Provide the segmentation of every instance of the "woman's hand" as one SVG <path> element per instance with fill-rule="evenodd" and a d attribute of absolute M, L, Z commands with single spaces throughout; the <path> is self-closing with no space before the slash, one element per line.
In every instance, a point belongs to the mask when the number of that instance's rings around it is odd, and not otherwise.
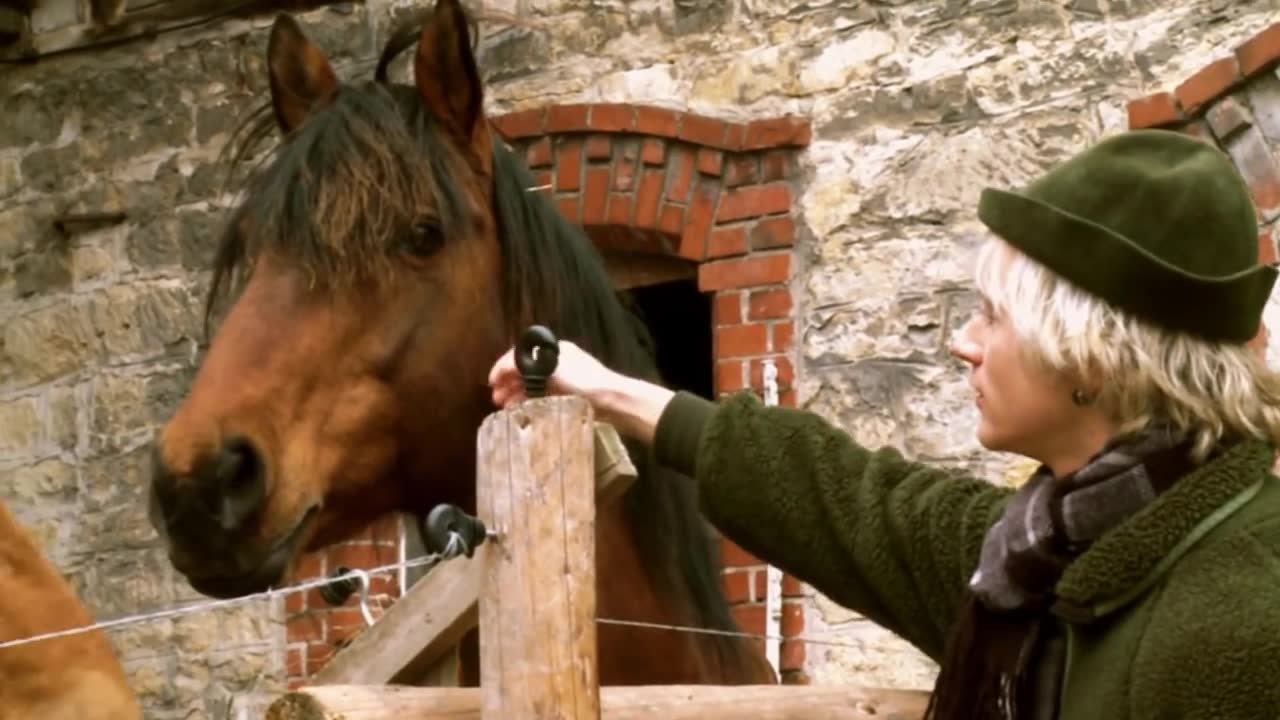
<path fill-rule="evenodd" d="M 624 378 L 604 365 L 571 341 L 561 340 L 559 344 L 559 356 L 556 369 L 547 381 L 547 394 L 579 395 L 585 398 L 594 405 L 596 397 L 605 389 L 619 386 Z M 489 380 L 494 404 L 502 408 L 526 400 L 522 376 L 515 362 L 515 351 L 512 347 L 493 366 L 489 375 Z"/>
<path fill-rule="evenodd" d="M 620 374 L 607 367 L 590 354 L 570 341 L 562 340 L 559 344 L 559 356 L 556 369 L 547 380 L 547 394 L 577 395 L 586 399 L 592 406 L 599 420 L 612 424 L 620 433 L 651 443 L 658 420 L 674 393 L 667 388 Z M 512 347 L 491 368 L 489 379 L 494 404 L 504 408 L 527 399 L 522 376 L 515 363 L 515 351 Z"/>

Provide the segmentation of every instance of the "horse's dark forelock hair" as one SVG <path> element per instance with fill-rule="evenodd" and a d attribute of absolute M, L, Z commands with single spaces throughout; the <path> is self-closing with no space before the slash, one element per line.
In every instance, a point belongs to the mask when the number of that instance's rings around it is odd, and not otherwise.
<path fill-rule="evenodd" d="M 206 314 L 236 271 L 250 265 L 257 252 L 268 247 L 305 265 L 317 283 L 356 277 L 391 267 L 397 255 L 387 244 L 417 207 L 440 207 L 445 238 L 466 237 L 450 231 L 464 216 L 462 193 L 452 181 L 463 162 L 461 153 L 423 105 L 415 88 L 388 82 L 388 64 L 419 37 L 414 22 L 392 34 L 371 82 L 342 86 L 328 106 L 311 117 L 268 157 L 265 166 L 247 181 L 242 204 L 233 215 L 218 250 Z M 495 136 L 492 193 L 502 262 L 501 293 L 511 338 L 533 323 L 549 325 L 560 337 L 574 341 L 622 373 L 659 381 L 647 328 L 617 295 L 601 258 L 582 228 L 570 224 L 543 193 L 528 190 L 536 183 L 522 160 Z M 694 484 L 653 462 L 648 448 L 627 443 L 641 476 L 625 496 L 628 517 L 646 563 L 660 589 L 689 597 L 692 607 L 688 622 L 718 630 L 736 629 L 720 583 L 718 546 L 699 512 Z M 245 123 L 244 142 L 234 150 L 232 166 L 250 157 L 254 144 L 277 132 L 269 102 Z M 746 669 L 748 644 L 728 636 L 711 636 L 727 669 Z M 238 220 L 247 216 L 253 229 L 248 234 L 237 231 Z"/>

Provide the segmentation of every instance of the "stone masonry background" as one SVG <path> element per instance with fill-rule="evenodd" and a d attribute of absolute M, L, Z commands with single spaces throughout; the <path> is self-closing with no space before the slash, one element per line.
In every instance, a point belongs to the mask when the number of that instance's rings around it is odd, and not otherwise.
<path fill-rule="evenodd" d="M 783 0 L 516 0 L 485 5 L 528 21 L 517 26 L 486 24 L 481 63 L 494 113 L 558 103 L 608 101 L 659 105 L 737 121 L 793 113 L 813 119 L 813 142 L 801 155 L 795 296 L 798 400 L 871 444 L 894 443 L 914 457 L 975 468 L 998 482 L 1025 472 L 1025 466 L 981 453 L 972 439 L 973 416 L 963 371 L 945 355 L 946 337 L 972 309 L 967 260 L 982 231 L 972 213 L 981 186 L 1018 184 L 1101 136 L 1124 128 L 1126 101 L 1171 86 L 1276 20 L 1277 0 L 899 0 L 795 3 Z M 219 23 L 107 50 L 68 54 L 30 66 L 0 65 L 0 496 L 28 523 L 96 616 L 108 617 L 197 599 L 170 569 L 145 518 L 145 443 L 180 398 L 197 356 L 208 264 L 225 199 L 214 160 L 235 123 L 263 92 L 267 19 Z M 121 630 L 111 635 L 148 710 L 157 719 L 247 717 L 243 698 L 280 688 L 284 661 L 281 607 L 252 606 Z M 806 672 L 813 682 L 928 687 L 933 665 L 874 626 L 814 595 L 806 604 L 806 635 L 838 639 L 855 647 L 809 647 Z M 411 6 L 374 0 L 307 13 L 304 24 L 346 77 L 369 77 L 392 18 Z M 51 225 L 58 213 L 125 210 L 125 223 L 63 237 Z"/>

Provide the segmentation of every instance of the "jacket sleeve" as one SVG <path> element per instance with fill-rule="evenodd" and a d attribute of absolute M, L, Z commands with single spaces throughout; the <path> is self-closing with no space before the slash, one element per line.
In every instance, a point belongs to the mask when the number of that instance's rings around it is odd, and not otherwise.
<path fill-rule="evenodd" d="M 655 451 L 658 460 L 696 478 L 703 511 L 728 539 L 756 556 L 807 583 L 826 596 L 894 632 L 937 661 L 943 654 L 946 637 L 977 559 L 985 531 L 996 520 L 1012 490 L 905 459 L 895 448 L 867 449 L 813 412 L 765 406 L 752 393 L 742 393 L 715 403 L 681 391 L 666 408 L 656 430 Z"/>

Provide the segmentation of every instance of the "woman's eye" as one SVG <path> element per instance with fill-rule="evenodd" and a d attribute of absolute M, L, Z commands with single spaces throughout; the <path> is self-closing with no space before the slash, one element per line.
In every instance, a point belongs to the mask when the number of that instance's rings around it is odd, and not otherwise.
<path fill-rule="evenodd" d="M 430 221 L 420 221 L 413 226 L 405 242 L 405 247 L 408 252 L 419 257 L 429 256 L 439 250 L 444 245 L 444 237 L 442 229 L 437 223 Z"/>

